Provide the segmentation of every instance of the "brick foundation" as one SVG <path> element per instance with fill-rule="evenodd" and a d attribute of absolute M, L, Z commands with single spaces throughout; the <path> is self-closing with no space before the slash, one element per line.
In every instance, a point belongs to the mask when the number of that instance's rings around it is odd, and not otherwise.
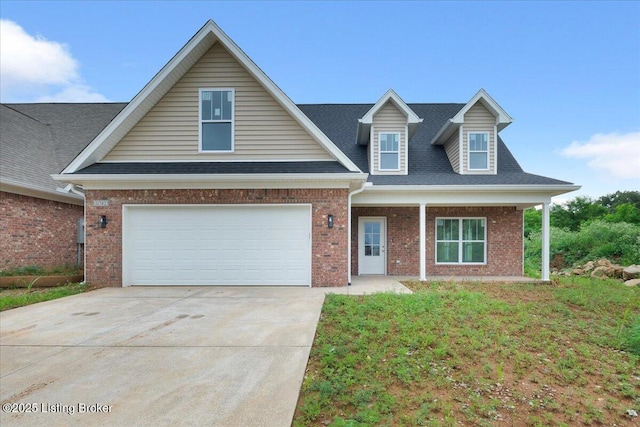
<path fill-rule="evenodd" d="M 344 286 L 347 282 L 347 199 L 348 193 L 346 189 L 238 189 L 236 190 L 90 190 L 86 191 L 87 221 L 86 232 L 87 245 L 85 277 L 88 283 L 97 286 L 122 286 L 122 204 L 210 204 L 311 203 L 312 210 L 312 286 Z M 103 229 L 98 228 L 98 219 L 99 215 L 106 215 L 108 219 L 108 226 Z M 93 206 L 93 200 L 108 200 L 108 207 Z M 330 213 L 334 215 L 334 227 L 330 230 L 327 226 L 327 217 Z"/>
<path fill-rule="evenodd" d="M 521 276 L 523 272 L 522 258 L 523 254 L 522 212 L 513 207 L 426 207 L 426 275 L 437 276 L 479 276 L 483 275 L 502 276 Z M 352 212 L 352 275 L 358 275 L 358 218 L 362 216 L 387 217 L 387 275 L 396 275 L 419 276 L 419 207 L 353 207 Z M 487 217 L 487 265 L 435 265 L 435 217 Z"/>
<path fill-rule="evenodd" d="M 65 265 L 75 265 L 77 261 L 77 220 L 83 218 L 83 207 L 75 205 L 5 192 L 0 192 L 0 199 L 0 268 L 7 269 L 19 267 L 34 266 L 49 268 Z"/>

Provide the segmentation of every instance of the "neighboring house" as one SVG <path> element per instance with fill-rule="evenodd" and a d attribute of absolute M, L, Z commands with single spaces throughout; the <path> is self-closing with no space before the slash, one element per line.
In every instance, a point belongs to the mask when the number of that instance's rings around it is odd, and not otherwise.
<path fill-rule="evenodd" d="M 86 280 L 100 286 L 160 285 L 282 285 L 343 286 L 351 281 L 351 275 L 470 276 L 521 276 L 523 272 L 523 209 L 543 204 L 543 279 L 548 279 L 548 208 L 552 196 L 579 189 L 571 183 L 524 173 L 498 135 L 513 119 L 482 89 L 465 104 L 406 104 L 393 90 L 388 91 L 373 105 L 296 105 L 210 20 L 54 180 L 71 184 L 86 197 Z"/>
<path fill-rule="evenodd" d="M 31 266 L 52 267 L 68 264 L 73 265 L 80 261 L 77 233 L 78 221 L 83 218 L 83 196 L 72 192 L 62 192 L 57 189 L 60 185 L 51 178 L 50 174 L 60 172 L 100 131 L 126 104 L 0 104 L 0 270 Z"/>

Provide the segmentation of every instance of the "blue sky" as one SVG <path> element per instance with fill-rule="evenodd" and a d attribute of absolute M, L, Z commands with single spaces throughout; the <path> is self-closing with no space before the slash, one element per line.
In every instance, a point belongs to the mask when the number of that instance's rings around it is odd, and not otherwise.
<path fill-rule="evenodd" d="M 500 134 L 526 171 L 581 184 L 584 188 L 563 198 L 585 195 L 596 197 L 619 190 L 640 190 L 640 2 L 293 2 L 54 2 L 1 1 L 2 34 L 0 38 L 2 102 L 65 101 L 129 101 L 208 19 L 212 19 L 297 103 L 373 103 L 391 87 L 407 102 L 465 102 L 482 87 L 516 120 Z"/>

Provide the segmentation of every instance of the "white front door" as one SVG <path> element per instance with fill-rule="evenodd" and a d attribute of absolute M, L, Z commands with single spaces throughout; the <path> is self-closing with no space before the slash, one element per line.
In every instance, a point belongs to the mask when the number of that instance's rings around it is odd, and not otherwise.
<path fill-rule="evenodd" d="M 359 224 L 358 251 L 358 275 L 382 275 L 386 274 L 386 218 L 382 217 L 359 217 Z"/>

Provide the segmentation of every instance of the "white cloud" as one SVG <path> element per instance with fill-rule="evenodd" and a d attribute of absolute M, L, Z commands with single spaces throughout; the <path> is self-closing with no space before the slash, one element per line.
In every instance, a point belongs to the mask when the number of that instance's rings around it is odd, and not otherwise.
<path fill-rule="evenodd" d="M 108 102 L 107 98 L 100 94 L 92 91 L 88 86 L 78 84 L 70 86 L 55 94 L 38 97 L 34 102 Z"/>
<path fill-rule="evenodd" d="M 0 19 L 0 89 L 2 93 L 2 102 L 29 101 L 38 100 L 75 102 L 82 101 L 105 101 L 106 97 L 94 92 L 82 82 L 79 72 L 79 63 L 70 53 L 68 46 L 58 42 L 48 40 L 39 35 L 34 36 L 29 34 L 18 24 L 10 20 Z"/>
<path fill-rule="evenodd" d="M 631 179 L 640 178 L 640 132 L 632 132 L 624 134 L 613 133 L 605 134 L 595 134 L 588 141 L 584 142 L 574 141 L 560 152 L 563 156 L 581 159 L 589 159 L 587 165 L 591 168 L 598 171 L 603 172 L 608 176 L 614 178 Z"/>

